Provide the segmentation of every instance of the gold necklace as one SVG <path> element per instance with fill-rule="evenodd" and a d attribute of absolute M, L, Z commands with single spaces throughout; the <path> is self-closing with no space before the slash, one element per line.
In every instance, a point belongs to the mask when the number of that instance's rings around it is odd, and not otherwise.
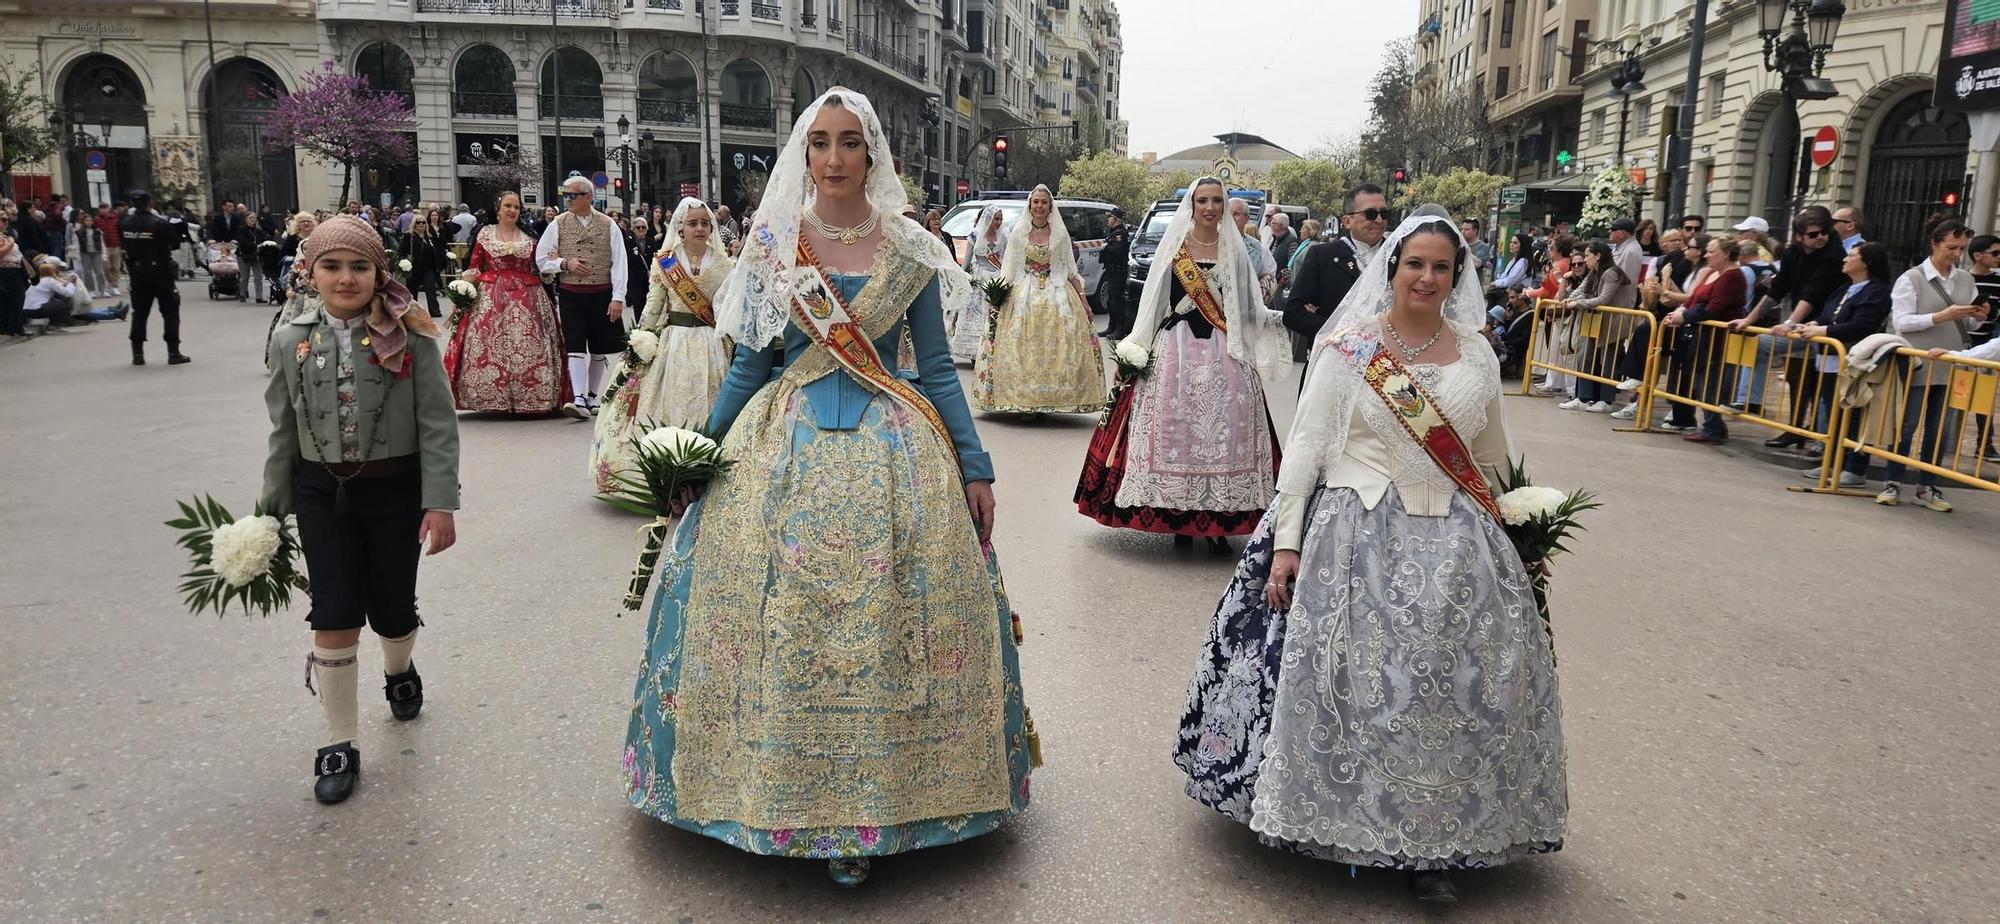
<path fill-rule="evenodd" d="M 879 221 L 879 213 L 871 208 L 869 215 L 863 222 L 851 227 L 843 227 L 830 225 L 817 215 L 816 209 L 809 208 L 805 214 L 806 220 L 824 237 L 830 240 L 837 240 L 844 245 L 853 245 L 861 239 L 873 233 Z"/>

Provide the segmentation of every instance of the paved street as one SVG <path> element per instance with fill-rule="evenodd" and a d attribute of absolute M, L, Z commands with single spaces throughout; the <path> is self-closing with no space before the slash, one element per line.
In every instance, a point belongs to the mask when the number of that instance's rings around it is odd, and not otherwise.
<path fill-rule="evenodd" d="M 1007 921 L 1428 920 L 1397 875 L 1349 870 L 1260 847 L 1248 831 L 1185 798 L 1168 754 L 1189 671 L 1232 562 L 1174 550 L 1169 539 L 1107 530 L 1077 515 L 1068 502 L 1093 420 L 1081 417 L 979 424 L 1000 472 L 997 546 L 1028 635 L 1023 672 L 1047 751 L 1030 812 L 994 836 L 883 861 L 858 892 L 831 886 L 822 863 L 756 857 L 641 816 L 626 807 L 617 773 L 645 618 L 616 614 L 638 521 L 590 498 L 585 466 L 589 426 L 562 420 L 463 419 L 465 503 L 457 548 L 426 563 L 421 588 L 427 628 L 416 653 L 429 693 L 421 720 L 395 724 L 370 680 L 381 656 L 364 643 L 360 792 L 337 808 L 312 801 L 310 762 L 324 725 L 303 685 L 304 605 L 268 620 L 187 616 L 174 591 L 184 558 L 163 526 L 177 498 L 208 491 L 242 513 L 256 496 L 266 433 L 259 349 L 271 308 L 208 301 L 190 284 L 183 367 L 129 367 L 121 324 L 0 347 L 0 633 L 0 831 L 0 919 L 11 921 Z M 1543 483 L 1602 491 L 1580 554 L 1559 562 L 1555 599 L 1570 761 L 1572 834 L 1561 854 L 1461 877 L 1456 921 L 1991 921 L 2000 891 L 1989 865 L 2000 846 L 2000 731 L 1992 570 L 2000 544 L 2000 498 L 1954 491 L 1955 515 L 1786 492 L 1798 477 L 1743 450 L 1714 451 L 1667 437 L 1610 433 L 1604 416 L 1560 413 L 1550 401 L 1508 398 L 1512 435 Z M 1271 383 L 1285 427 L 1295 384 Z"/>

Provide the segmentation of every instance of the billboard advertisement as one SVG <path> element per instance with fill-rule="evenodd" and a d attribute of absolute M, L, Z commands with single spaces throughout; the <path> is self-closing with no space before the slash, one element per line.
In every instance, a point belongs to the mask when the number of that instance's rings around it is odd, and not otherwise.
<path fill-rule="evenodd" d="M 1945 39 L 1934 101 L 1940 107 L 1961 110 L 2000 110 L 2000 0 L 1947 0 Z"/>

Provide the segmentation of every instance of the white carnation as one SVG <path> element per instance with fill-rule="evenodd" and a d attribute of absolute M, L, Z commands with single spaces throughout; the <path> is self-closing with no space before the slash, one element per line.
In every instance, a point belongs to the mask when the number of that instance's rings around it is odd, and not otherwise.
<path fill-rule="evenodd" d="M 659 337 L 655 333 L 645 330 L 635 330 L 629 336 L 628 341 L 630 349 L 640 360 L 651 363 L 657 354 L 660 347 Z"/>
<path fill-rule="evenodd" d="M 1529 485 L 1507 492 L 1496 499 L 1504 522 L 1511 524 L 1525 523 L 1537 516 L 1553 515 L 1567 499 L 1567 494 L 1551 487 Z"/>
<path fill-rule="evenodd" d="M 242 587 L 269 570 L 273 558 L 280 548 L 279 525 L 277 518 L 267 515 L 248 517 L 215 528 L 211 535 L 211 568 L 231 586 Z"/>
<path fill-rule="evenodd" d="M 1150 363 L 1150 353 L 1146 348 L 1131 340 L 1122 340 L 1114 347 L 1114 353 L 1119 360 L 1130 366 L 1143 368 Z"/>
<path fill-rule="evenodd" d="M 695 431 L 679 427 L 661 427 L 648 432 L 639 441 L 639 450 L 648 455 L 658 456 L 673 460 L 684 459 L 693 452 L 713 450 L 717 447 L 713 440 Z"/>

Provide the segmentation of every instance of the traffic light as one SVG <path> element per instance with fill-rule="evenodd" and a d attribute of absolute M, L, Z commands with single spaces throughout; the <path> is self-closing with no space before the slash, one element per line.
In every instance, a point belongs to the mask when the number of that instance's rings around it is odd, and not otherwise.
<path fill-rule="evenodd" d="M 992 142 L 993 174 L 996 180 L 1005 180 L 1008 176 L 1007 159 L 1008 161 L 1009 140 L 1007 136 L 1003 135 L 994 138 Z"/>
<path fill-rule="evenodd" d="M 614 194 L 618 195 L 622 199 L 625 187 L 625 180 L 622 176 L 614 179 L 612 185 Z"/>
<path fill-rule="evenodd" d="M 1406 182 L 1408 175 L 1406 168 L 1398 167 L 1393 170 L 1391 176 L 1392 182 L 1399 184 Z"/>
<path fill-rule="evenodd" d="M 1942 198 L 1942 203 L 1945 208 L 1949 209 L 1953 209 L 1957 208 L 1960 202 L 1960 194 L 1955 190 L 1945 192 Z"/>

